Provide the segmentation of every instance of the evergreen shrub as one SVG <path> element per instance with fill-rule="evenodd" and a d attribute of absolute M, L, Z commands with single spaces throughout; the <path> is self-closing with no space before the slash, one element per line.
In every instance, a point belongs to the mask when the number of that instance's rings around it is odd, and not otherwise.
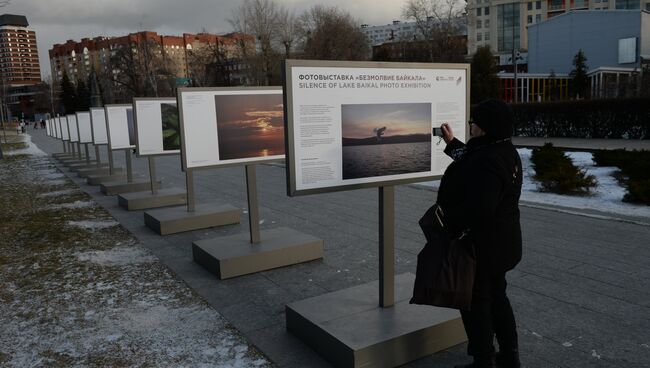
<path fill-rule="evenodd" d="M 591 188 L 595 187 L 598 183 L 593 175 L 587 175 L 585 171 L 580 169 L 575 166 L 570 158 L 561 150 L 555 147 L 549 142 L 542 147 L 533 149 L 531 159 L 534 168 L 536 173 L 534 177 L 541 184 L 541 190 L 561 194 L 574 194 L 581 195 L 588 194 Z"/>
<path fill-rule="evenodd" d="M 604 150 L 600 150 L 593 153 L 593 159 L 597 166 L 614 166 L 620 168 L 620 175 L 614 175 L 623 183 L 627 190 L 623 200 L 627 202 L 650 205 L 650 151 L 641 150 L 641 151 L 612 150 L 608 151 Z"/>

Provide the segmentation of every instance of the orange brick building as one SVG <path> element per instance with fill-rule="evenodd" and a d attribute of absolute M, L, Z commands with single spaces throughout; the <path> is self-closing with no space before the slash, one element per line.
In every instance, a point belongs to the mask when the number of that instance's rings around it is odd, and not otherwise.
<path fill-rule="evenodd" d="M 234 33 L 223 35 L 217 35 L 204 33 L 194 34 L 183 34 L 183 36 L 168 36 L 160 35 L 155 32 L 144 31 L 119 37 L 107 37 L 85 38 L 78 42 L 70 40 L 63 44 L 56 44 L 49 51 L 49 57 L 54 82 L 60 82 L 65 72 L 73 83 L 77 80 L 86 80 L 91 70 L 95 70 L 97 74 L 106 73 L 118 73 L 118 71 L 109 71 L 111 58 L 119 48 L 130 47 L 134 50 L 144 42 L 154 46 L 151 51 L 162 58 L 170 68 L 172 73 L 179 79 L 190 78 L 188 64 L 188 55 L 195 51 L 205 47 L 218 44 L 227 50 L 228 58 L 238 59 L 238 45 L 243 42 L 247 47 L 254 47 L 254 40 L 252 36 Z"/>

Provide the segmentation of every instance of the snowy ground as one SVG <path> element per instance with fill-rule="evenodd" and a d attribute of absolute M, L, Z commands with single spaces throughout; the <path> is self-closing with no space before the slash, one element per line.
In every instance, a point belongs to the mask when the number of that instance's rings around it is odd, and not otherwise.
<path fill-rule="evenodd" d="M 594 175 L 598 182 L 598 186 L 591 195 L 581 196 L 560 195 L 551 193 L 540 192 L 537 184 L 532 178 L 535 173 L 530 160 L 532 149 L 517 149 L 521 157 L 524 175 L 521 200 L 526 202 L 544 205 L 553 205 L 580 210 L 591 210 L 619 215 L 650 219 L 650 206 L 638 205 L 622 202 L 625 190 L 611 174 L 618 169 L 614 167 L 595 167 L 592 158 L 592 154 L 587 152 L 567 152 L 568 156 L 572 159 L 575 165 L 586 170 L 588 175 Z M 439 186 L 439 180 L 420 184 L 436 188 Z"/>
<path fill-rule="evenodd" d="M 102 208 L 98 206 L 72 182 L 65 179 L 47 157 L 31 146 L 27 149 L 13 152 L 12 156 L 0 161 L 0 313 L 0 367 L 52 366 L 78 366 L 245 367 L 269 367 L 273 365 L 256 349 L 252 346 L 213 309 L 144 248 Z"/>

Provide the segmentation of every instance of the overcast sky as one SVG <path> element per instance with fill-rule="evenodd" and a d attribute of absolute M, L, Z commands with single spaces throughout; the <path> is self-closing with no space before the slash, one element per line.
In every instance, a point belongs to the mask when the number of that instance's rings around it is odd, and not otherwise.
<path fill-rule="evenodd" d="M 36 32 L 42 75 L 43 79 L 50 74 L 48 51 L 55 43 L 65 43 L 69 38 L 77 41 L 84 37 L 109 36 L 118 36 L 142 30 L 150 30 L 166 35 L 180 35 L 184 33 L 197 33 L 204 29 L 211 33 L 226 33 L 232 30 L 228 22 L 233 10 L 242 4 L 244 0 L 11 0 L 10 4 L 0 10 L 0 14 L 4 13 L 25 15 L 32 29 Z M 276 3 L 283 5 L 298 14 L 316 4 L 338 7 L 349 12 L 363 23 L 372 25 L 389 24 L 392 20 L 401 18 L 401 9 L 405 0 L 276 0 Z"/>

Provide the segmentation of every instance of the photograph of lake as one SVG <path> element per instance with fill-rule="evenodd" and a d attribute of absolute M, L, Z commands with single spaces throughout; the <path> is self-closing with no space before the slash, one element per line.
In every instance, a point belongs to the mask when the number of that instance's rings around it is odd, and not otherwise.
<path fill-rule="evenodd" d="M 431 170 L 431 103 L 396 103 L 394 104 L 349 104 L 341 106 L 342 122 L 342 158 L 343 180 L 421 172 L 427 172 Z"/>
<path fill-rule="evenodd" d="M 175 103 L 161 103 L 161 120 L 163 144 L 163 151 L 172 151 L 181 149 L 180 135 L 179 118 L 177 106 Z"/>
<path fill-rule="evenodd" d="M 284 155 L 284 136 L 283 103 L 281 94 L 249 94 L 247 95 L 216 95 L 215 100 L 217 120 L 217 128 L 220 160 L 248 158 Z"/>

